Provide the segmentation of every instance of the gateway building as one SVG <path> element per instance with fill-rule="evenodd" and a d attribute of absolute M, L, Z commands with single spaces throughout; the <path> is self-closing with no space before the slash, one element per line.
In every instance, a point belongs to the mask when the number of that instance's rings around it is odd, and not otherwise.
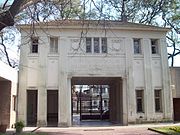
<path fill-rule="evenodd" d="M 170 89 L 169 71 L 168 64 L 166 42 L 166 34 L 169 29 L 154 26 L 118 21 L 98 21 L 76 20 L 63 20 L 31 25 L 19 25 L 22 40 L 19 71 L 18 115 L 18 120 L 24 121 L 27 126 L 73 126 L 73 121 L 74 113 L 80 113 L 80 120 L 95 119 L 108 119 L 109 122 L 124 125 L 128 125 L 128 123 L 136 123 L 162 121 L 172 120 L 172 95 Z M 103 96 L 103 91 L 107 91 L 108 95 Z M 97 91 L 95 94 L 90 91 Z M 79 109 L 74 111 L 75 107 Z"/>

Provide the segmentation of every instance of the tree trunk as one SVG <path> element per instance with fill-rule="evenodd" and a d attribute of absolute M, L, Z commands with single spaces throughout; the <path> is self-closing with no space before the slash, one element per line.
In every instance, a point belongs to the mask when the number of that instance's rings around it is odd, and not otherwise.
<path fill-rule="evenodd" d="M 0 31 L 4 28 L 8 26 L 13 26 L 14 24 L 14 20 L 15 16 L 19 13 L 21 5 L 27 0 L 14 0 L 14 1 L 11 6 L 7 11 L 1 13 L 0 16 Z"/>

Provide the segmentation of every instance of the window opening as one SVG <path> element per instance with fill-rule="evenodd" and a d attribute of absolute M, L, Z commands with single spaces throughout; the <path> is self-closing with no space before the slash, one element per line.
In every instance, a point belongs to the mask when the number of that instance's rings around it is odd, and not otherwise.
<path fill-rule="evenodd" d="M 32 39 L 31 37 L 31 53 L 38 53 L 38 38 L 37 37 L 33 37 Z"/>
<path fill-rule="evenodd" d="M 137 112 L 144 112 L 144 97 L 143 92 L 144 94 L 143 90 L 136 90 L 136 96 L 137 108 Z"/>
<path fill-rule="evenodd" d="M 102 53 L 107 53 L 107 38 L 102 38 L 101 42 L 102 46 Z"/>
<path fill-rule="evenodd" d="M 155 96 L 155 111 L 157 112 L 161 112 L 162 111 L 162 107 L 161 102 L 162 98 L 161 94 L 161 90 L 155 90 L 155 94 L 154 92 Z"/>
<path fill-rule="evenodd" d="M 92 43 L 91 38 L 86 38 L 86 53 L 91 53 L 92 51 Z"/>
<path fill-rule="evenodd" d="M 50 37 L 50 53 L 58 53 L 58 38 L 56 37 Z"/>
<path fill-rule="evenodd" d="M 134 54 L 141 54 L 141 42 L 140 41 L 142 40 L 138 39 L 134 39 Z"/>
<path fill-rule="evenodd" d="M 99 38 L 94 38 L 94 53 L 100 53 L 100 49 Z"/>
<path fill-rule="evenodd" d="M 158 54 L 158 40 L 156 39 L 151 39 L 151 46 L 152 54 Z"/>

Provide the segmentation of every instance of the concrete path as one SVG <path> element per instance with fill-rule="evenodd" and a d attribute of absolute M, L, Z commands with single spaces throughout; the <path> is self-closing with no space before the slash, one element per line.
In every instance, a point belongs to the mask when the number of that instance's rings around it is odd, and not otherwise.
<path fill-rule="evenodd" d="M 123 127 L 117 126 L 113 127 L 115 126 L 111 127 L 95 127 L 87 128 L 89 127 L 77 128 L 78 127 L 74 128 L 41 128 L 36 131 L 39 132 L 47 132 L 48 134 L 49 135 L 159 135 L 161 134 L 152 131 L 146 130 L 149 128 L 145 127 L 135 127 L 129 126 Z"/>
<path fill-rule="evenodd" d="M 47 135 L 159 135 L 161 134 L 151 131 L 147 129 L 151 127 L 170 126 L 176 125 L 180 126 L 180 123 L 175 124 L 173 123 L 158 123 L 156 124 L 141 124 L 137 125 L 121 126 L 115 126 L 91 127 L 77 127 L 59 128 L 40 128 L 35 132 L 45 132 L 49 134 Z"/>
<path fill-rule="evenodd" d="M 22 130 L 25 132 L 32 132 L 33 130 L 37 130 L 34 132 L 45 132 L 49 134 L 47 135 L 159 135 L 161 134 L 151 131 L 147 129 L 151 127 L 170 126 L 180 126 L 180 123 L 175 124 L 173 123 L 157 123 L 155 124 L 141 124 L 137 125 L 121 126 L 105 126 L 99 127 L 101 126 L 95 127 L 96 126 L 92 127 L 69 127 L 65 128 L 45 127 L 36 128 L 38 127 L 26 127 Z M 9 129 L 8 131 L 14 132 L 14 129 Z"/>

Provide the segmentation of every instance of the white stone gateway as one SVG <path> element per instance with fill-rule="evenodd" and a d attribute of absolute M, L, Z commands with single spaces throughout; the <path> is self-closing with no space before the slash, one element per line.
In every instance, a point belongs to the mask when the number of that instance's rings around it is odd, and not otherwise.
<path fill-rule="evenodd" d="M 19 25 L 22 42 L 20 59 L 19 80 L 18 111 L 18 119 L 25 121 L 26 125 L 50 126 L 54 124 L 57 126 L 72 126 L 72 97 L 71 92 L 72 85 L 88 85 L 92 84 L 101 85 L 109 85 L 110 89 L 109 96 L 109 122 L 125 125 L 129 123 L 137 123 L 161 121 L 171 121 L 173 112 L 172 105 L 172 95 L 170 89 L 169 71 L 168 64 L 166 44 L 166 34 L 170 29 L 134 23 L 115 21 L 98 21 L 64 20 L 61 21 L 54 21 L 45 23 L 35 24 L 34 28 L 29 25 Z"/>

